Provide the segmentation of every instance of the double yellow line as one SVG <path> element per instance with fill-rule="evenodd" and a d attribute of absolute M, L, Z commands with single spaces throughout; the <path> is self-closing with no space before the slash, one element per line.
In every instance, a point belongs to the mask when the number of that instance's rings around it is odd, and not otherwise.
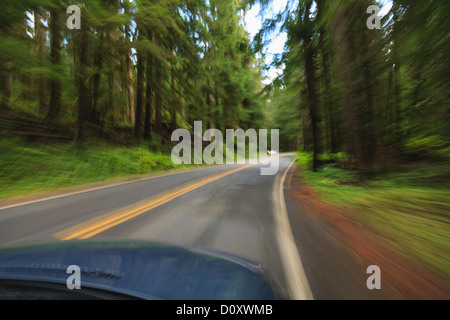
<path fill-rule="evenodd" d="M 59 240 L 86 239 L 126 221 L 176 198 L 200 187 L 234 173 L 245 169 L 256 164 L 251 164 L 228 171 L 224 173 L 217 174 L 205 179 L 185 185 L 181 187 L 173 189 L 140 202 L 131 206 L 128 206 L 112 212 L 107 213 L 63 230 L 52 235 Z"/>

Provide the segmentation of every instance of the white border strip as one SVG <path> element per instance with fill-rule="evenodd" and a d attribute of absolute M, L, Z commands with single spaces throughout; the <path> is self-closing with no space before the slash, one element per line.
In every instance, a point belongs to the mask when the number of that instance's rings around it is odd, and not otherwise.
<path fill-rule="evenodd" d="M 230 164 L 219 164 L 200 168 L 190 169 L 166 173 L 158 174 L 143 178 L 138 178 L 127 181 L 123 181 L 110 184 L 106 184 L 109 182 L 105 182 L 105 184 L 97 187 L 88 187 L 82 190 L 72 192 L 68 191 L 52 196 L 42 197 L 37 196 L 38 198 L 32 200 L 24 201 L 20 201 L 20 199 L 8 205 L 0 206 L 0 211 L 7 209 L 18 207 L 50 200 L 71 196 L 88 192 L 109 188 L 141 181 L 149 180 L 157 178 L 162 177 L 183 173 L 196 171 L 218 166 L 226 166 Z M 259 159 L 259 163 L 266 163 L 262 161 L 271 161 L 270 157 L 265 156 L 268 158 L 266 159 Z M 246 159 L 245 164 L 250 163 L 250 160 Z"/>
<path fill-rule="evenodd" d="M 274 182 L 273 193 L 273 202 L 276 234 L 280 252 L 280 256 L 290 294 L 290 298 L 294 300 L 312 300 L 314 299 L 306 276 L 303 267 L 299 253 L 292 232 L 286 208 L 284 193 L 284 183 L 288 172 L 294 163 L 294 159 L 285 171 L 281 179 L 277 176 Z"/>
<path fill-rule="evenodd" d="M 179 171 L 150 176 L 149 177 L 132 179 L 128 181 L 123 181 L 110 184 L 106 184 L 109 182 L 105 182 L 105 184 L 97 187 L 92 187 L 77 191 L 70 192 L 70 191 L 59 194 L 53 196 L 49 196 L 35 199 L 27 201 L 23 201 L 17 200 L 19 201 L 8 205 L 0 206 L 0 211 L 3 210 L 16 207 L 32 204 L 50 200 L 66 197 L 98 190 L 124 185 L 141 181 L 144 181 L 167 176 L 195 171 L 210 168 L 208 167 L 201 168 L 191 169 Z"/>

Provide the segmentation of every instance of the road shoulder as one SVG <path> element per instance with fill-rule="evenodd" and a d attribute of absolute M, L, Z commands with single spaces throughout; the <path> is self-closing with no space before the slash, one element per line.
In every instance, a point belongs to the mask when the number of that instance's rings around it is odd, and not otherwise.
<path fill-rule="evenodd" d="M 296 243 L 303 261 L 305 271 L 316 299 L 446 299 L 450 297 L 448 285 L 445 281 L 422 266 L 401 256 L 388 248 L 389 240 L 367 226 L 356 221 L 344 210 L 323 202 L 318 195 L 299 178 L 299 170 L 296 166 L 290 170 L 285 189 L 286 204 L 289 218 Z M 371 265 L 376 265 L 380 267 L 381 273 L 381 289 L 368 290 L 366 283 L 368 278 L 367 269 Z"/>

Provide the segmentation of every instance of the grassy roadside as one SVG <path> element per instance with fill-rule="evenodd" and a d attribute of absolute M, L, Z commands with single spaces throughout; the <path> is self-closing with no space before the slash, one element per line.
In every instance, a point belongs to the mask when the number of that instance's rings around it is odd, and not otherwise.
<path fill-rule="evenodd" d="M 13 200 L 26 197 L 30 197 L 42 194 L 68 190 L 78 187 L 91 186 L 111 182 L 136 178 L 163 173 L 192 169 L 207 166 L 207 164 L 174 164 L 171 158 L 171 146 L 154 148 L 165 150 L 160 152 L 151 151 L 147 145 L 123 147 L 99 142 L 86 142 L 81 145 L 73 146 L 72 143 L 64 142 L 39 144 L 33 143 L 27 143 L 24 139 L 8 137 L 0 139 L 0 201 Z M 244 153 L 247 160 L 250 155 L 247 148 Z M 224 164 L 227 158 L 225 152 L 224 159 Z M 195 157 L 192 152 L 192 163 Z M 235 162 L 238 156 L 235 152 Z"/>
<path fill-rule="evenodd" d="M 29 144 L 18 138 L 0 139 L 0 201 L 58 191 L 70 188 L 83 186 L 123 179 L 136 178 L 151 174 L 176 170 L 187 169 L 187 165 L 176 165 L 172 162 L 170 153 L 152 152 L 145 146 L 123 147 L 113 146 L 103 143 L 86 143 L 82 146 L 73 147 L 70 143 L 58 143 L 37 145 Z"/>
<path fill-rule="evenodd" d="M 301 174 L 303 180 L 320 194 L 325 202 L 343 207 L 352 215 L 354 219 L 371 227 L 388 237 L 396 244 L 393 249 L 403 255 L 425 264 L 434 270 L 450 278 L 450 190 L 447 179 L 449 168 L 443 165 L 430 166 L 425 164 L 416 166 L 400 173 L 391 173 L 379 178 L 361 183 L 353 172 L 341 168 L 335 165 L 327 165 L 317 173 L 308 170 L 312 156 L 306 153 L 297 153 L 296 161 L 298 165 L 304 169 Z"/>

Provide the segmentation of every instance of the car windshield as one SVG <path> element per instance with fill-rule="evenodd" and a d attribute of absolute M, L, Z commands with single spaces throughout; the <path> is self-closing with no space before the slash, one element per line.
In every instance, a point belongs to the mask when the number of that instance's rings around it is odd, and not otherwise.
<path fill-rule="evenodd" d="M 450 184 L 450 113 L 448 43 L 450 1 L 413 2 L 404 0 L 198 1 L 103 1 L 1 1 L 0 12 L 0 299 L 138 299 L 161 300 L 347 300 L 450 299 Z M 178 304 L 176 314 L 272 314 L 272 304 L 227 304 L 209 310 Z"/>

